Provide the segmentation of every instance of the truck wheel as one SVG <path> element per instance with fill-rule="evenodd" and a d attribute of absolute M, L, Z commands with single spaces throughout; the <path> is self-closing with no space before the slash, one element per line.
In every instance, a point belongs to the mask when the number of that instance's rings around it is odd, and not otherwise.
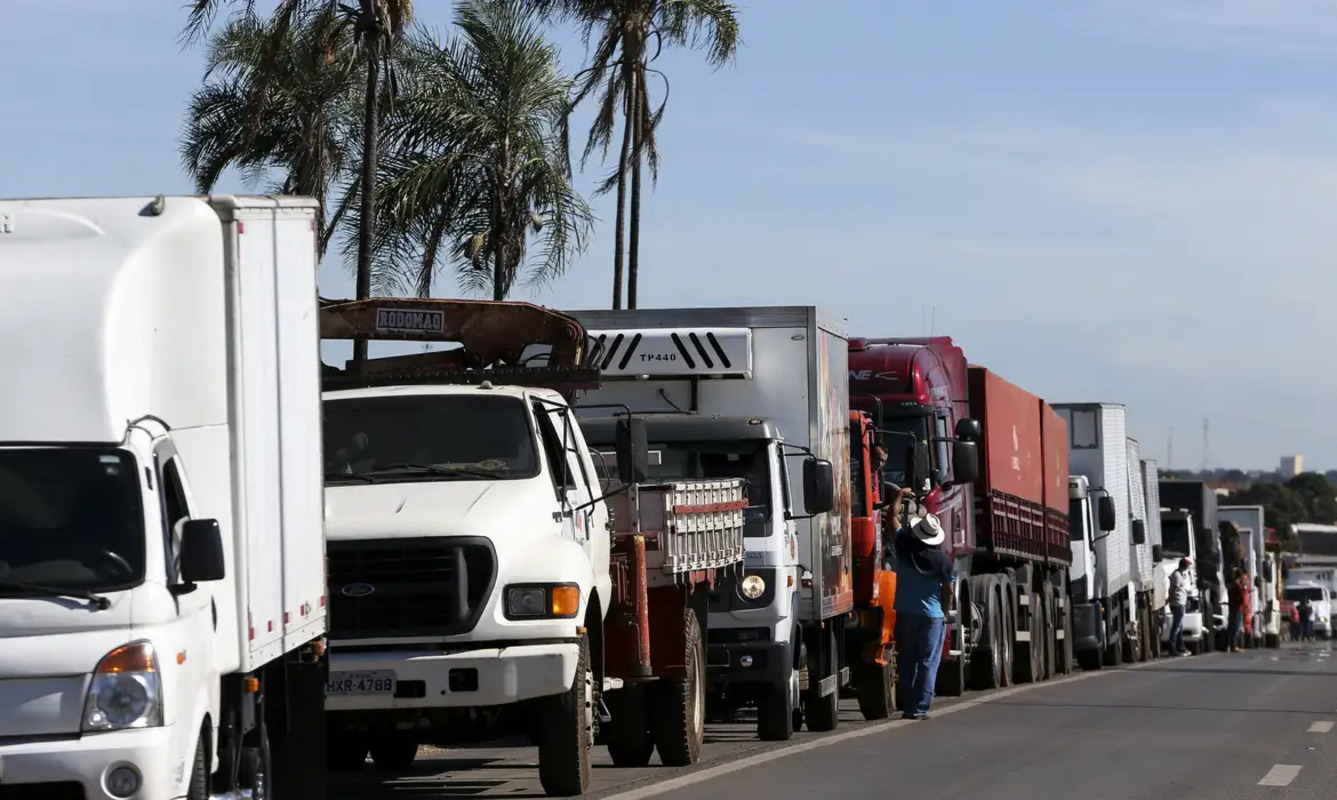
<path fill-rule="evenodd" d="M 649 763 L 655 746 L 650 726 L 649 700 L 644 686 L 633 685 L 606 693 L 604 699 L 611 720 L 601 728 L 611 760 L 617 767 L 644 767 Z"/>
<path fill-rule="evenodd" d="M 661 678 L 655 687 L 654 698 L 655 705 L 652 722 L 656 742 L 662 763 L 666 766 L 676 767 L 694 765 L 699 759 L 704 738 L 705 692 L 705 659 L 703 639 L 696 613 L 689 607 L 684 613 L 685 651 L 685 677 Z"/>
<path fill-rule="evenodd" d="M 1039 644 L 1041 660 L 1039 679 L 1043 681 L 1051 679 L 1054 675 L 1055 649 L 1054 625 L 1052 596 L 1047 583 L 1043 583 L 1043 591 L 1035 594 L 1040 604 L 1039 625 Z"/>
<path fill-rule="evenodd" d="M 1002 655 L 1002 667 L 1000 686 L 1005 687 L 1012 686 L 1018 673 L 1018 659 L 1025 655 L 1034 664 L 1034 655 L 1027 652 L 1019 652 L 1017 641 L 1017 618 L 1015 584 L 1009 571 L 1008 576 L 996 576 L 994 580 L 998 588 L 998 603 L 1000 608 L 1002 621 L 1001 635 Z"/>
<path fill-rule="evenodd" d="M 415 760 L 419 747 L 416 736 L 411 732 L 398 731 L 378 738 L 370 745 L 370 754 L 377 771 L 387 773 L 402 772 L 411 768 Z"/>
<path fill-rule="evenodd" d="M 763 741 L 786 741 L 792 738 L 795 729 L 801 726 L 802 719 L 794 705 L 791 684 L 787 682 L 782 685 L 769 687 L 766 692 L 757 702 L 757 736 Z"/>
<path fill-rule="evenodd" d="M 369 748 L 369 740 L 362 733 L 340 730 L 327 730 L 327 763 L 330 770 L 336 772 L 360 771 L 364 768 Z"/>
<path fill-rule="evenodd" d="M 1192 642 L 1186 643 L 1186 648 L 1190 654 L 1194 656 L 1201 655 L 1203 651 L 1203 647 L 1202 642 Z"/>
<path fill-rule="evenodd" d="M 887 719 L 896 709 L 895 687 L 896 683 L 894 660 L 884 664 L 864 664 L 859 666 L 856 678 L 857 699 L 860 711 L 866 721 Z"/>
<path fill-rule="evenodd" d="M 209 800 L 209 773 L 210 761 L 207 750 L 209 731 L 202 730 L 199 736 L 192 764 L 190 780 L 186 796 L 187 800 Z"/>
<path fill-rule="evenodd" d="M 833 627 L 828 624 L 827 629 L 818 633 L 822 638 L 822 645 L 813 657 L 818 668 L 810 667 L 810 677 L 803 704 L 808 730 L 814 732 L 825 732 L 835 730 L 839 721 L 839 692 L 835 691 L 824 697 L 820 696 L 822 679 L 839 673 L 836 633 Z M 820 668 L 823 661 L 831 662 L 831 669 L 827 670 Z M 811 676 L 815 672 L 816 680 Z"/>
<path fill-rule="evenodd" d="M 1043 608 L 1038 601 L 1040 596 L 1029 592 L 1029 588 L 1024 588 L 1028 601 L 1027 607 L 1030 613 L 1030 642 L 1016 644 L 1017 658 L 1013 672 L 1016 683 L 1021 684 L 1037 683 L 1043 680 L 1044 632 L 1042 621 L 1043 617 Z M 1022 587 L 1018 587 L 1018 592 L 1024 591 Z"/>
<path fill-rule="evenodd" d="M 1267 649 L 1276 649 L 1280 647 L 1280 636 L 1277 634 L 1265 634 L 1264 645 Z"/>
<path fill-rule="evenodd" d="M 1004 663 L 1004 634 L 1003 613 L 990 586 L 986 582 L 982 598 L 982 615 L 985 621 L 981 637 L 987 649 L 984 653 L 977 652 L 971 662 L 973 675 L 972 688 L 986 690 L 999 688 L 1002 684 Z M 984 654 L 988 658 L 979 658 Z"/>
<path fill-rule="evenodd" d="M 577 796 L 588 790 L 591 779 L 591 752 L 594 730 L 594 677 L 591 665 L 588 635 L 583 635 L 579 643 L 579 653 L 571 689 L 560 695 L 543 698 L 539 717 L 539 773 L 541 786 L 548 796 Z"/>

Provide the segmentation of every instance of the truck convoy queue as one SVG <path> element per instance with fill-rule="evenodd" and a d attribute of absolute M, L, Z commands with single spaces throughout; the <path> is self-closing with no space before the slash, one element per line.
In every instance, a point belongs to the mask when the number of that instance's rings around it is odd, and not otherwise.
<path fill-rule="evenodd" d="M 1267 544 L 1261 506 L 1222 507 L 1202 482 L 1165 480 L 1128 432 L 1125 407 L 1116 403 L 1049 403 L 968 358 L 950 338 L 851 337 L 840 317 L 811 306 L 560 312 L 522 303 L 419 299 L 325 300 L 317 297 L 317 203 L 293 197 L 161 197 L 0 201 L 0 264 L 10 296 L 3 364 L 17 390 L 0 398 L 0 636 L 0 791 L 115 799 L 324 797 L 328 770 L 409 768 L 420 747 L 527 733 L 538 746 L 540 783 L 554 797 L 588 790 L 592 747 L 605 746 L 617 766 L 690 765 L 700 758 L 707 714 L 753 713 L 762 740 L 837 728 L 839 699 L 853 697 L 865 719 L 885 719 L 898 708 L 894 630 L 895 575 L 883 545 L 901 523 L 884 513 L 895 493 L 910 489 L 912 513 L 937 515 L 954 565 L 955 589 L 937 687 L 946 696 L 1159 657 L 1169 636 L 1168 577 L 1186 557 L 1192 568 L 1184 640 L 1197 653 L 1225 645 L 1226 577 L 1238 568 L 1248 576 L 1247 642 L 1275 648 L 1281 639 L 1281 563 Z M 353 339 L 460 345 L 327 367 L 320 363 L 321 342 Z"/>

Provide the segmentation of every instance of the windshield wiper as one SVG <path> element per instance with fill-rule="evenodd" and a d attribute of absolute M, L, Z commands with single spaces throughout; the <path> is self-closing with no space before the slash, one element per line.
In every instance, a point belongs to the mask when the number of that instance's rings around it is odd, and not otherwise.
<path fill-rule="evenodd" d="M 110 608 L 110 602 L 106 597 L 85 589 L 52 587 L 43 585 L 12 581 L 0 580 L 0 592 L 14 591 L 46 596 L 70 598 L 86 600 L 97 610 L 105 610 Z"/>
<path fill-rule="evenodd" d="M 450 476 L 469 476 L 487 478 L 497 478 L 500 472 L 480 467 L 459 465 L 455 466 L 442 466 L 407 463 L 386 465 L 374 470 L 368 471 L 367 475 L 375 475 L 398 472 L 419 472 L 427 474 Z"/>
<path fill-rule="evenodd" d="M 328 472 L 323 476 L 327 481 L 340 479 L 357 480 L 367 483 L 376 483 L 375 479 L 363 474 L 338 472 Z"/>

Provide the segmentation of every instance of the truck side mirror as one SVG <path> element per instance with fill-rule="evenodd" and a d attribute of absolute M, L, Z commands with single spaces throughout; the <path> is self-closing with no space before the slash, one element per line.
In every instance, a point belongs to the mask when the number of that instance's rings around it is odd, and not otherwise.
<path fill-rule="evenodd" d="M 959 440 L 953 443 L 952 454 L 953 484 L 967 484 L 974 483 L 978 478 L 979 468 L 977 444 L 973 441 Z"/>
<path fill-rule="evenodd" d="M 1142 545 L 1146 543 L 1146 531 L 1145 522 L 1139 518 L 1132 521 L 1132 539 L 1134 545 Z"/>
<path fill-rule="evenodd" d="M 981 426 L 978 420 L 971 418 L 962 418 L 957 423 L 955 427 L 955 432 L 956 438 L 966 441 L 978 441 L 982 436 L 982 431 Z"/>
<path fill-rule="evenodd" d="M 816 515 L 831 511 L 835 506 L 834 489 L 834 474 L 831 462 L 813 457 L 809 457 L 803 461 L 803 481 L 805 510 L 808 515 Z"/>
<path fill-rule="evenodd" d="M 619 480 L 624 484 L 640 483 L 647 479 L 649 470 L 648 433 L 643 419 L 627 416 L 618 419 L 615 431 L 615 446 Z"/>
<path fill-rule="evenodd" d="M 183 583 L 189 586 L 198 583 L 222 580 L 226 576 L 224 549 L 219 522 L 214 519 L 190 519 L 181 524 L 180 576 Z"/>
<path fill-rule="evenodd" d="M 1163 560 L 1163 546 L 1160 544 L 1152 544 L 1152 560 L 1157 563 Z"/>
<path fill-rule="evenodd" d="M 1115 530 L 1117 526 L 1115 507 L 1112 498 L 1108 495 L 1101 495 L 1098 499 L 1097 503 L 1098 517 L 1098 524 L 1101 531 L 1106 532 L 1110 532 Z"/>

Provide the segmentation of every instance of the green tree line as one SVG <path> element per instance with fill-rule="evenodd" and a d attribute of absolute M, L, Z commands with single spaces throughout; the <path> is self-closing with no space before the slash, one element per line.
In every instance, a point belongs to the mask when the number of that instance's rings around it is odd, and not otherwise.
<path fill-rule="evenodd" d="M 1257 482 L 1231 493 L 1228 500 L 1229 504 L 1248 505 L 1260 505 L 1264 506 L 1266 524 L 1276 530 L 1279 537 L 1285 540 L 1290 538 L 1291 524 L 1302 523 L 1337 524 L 1337 488 L 1325 475 L 1317 473 L 1303 473 L 1284 482 L 1276 481 Z"/>
<path fill-rule="evenodd" d="M 563 274 L 587 245 L 595 217 L 573 183 L 569 122 L 576 107 L 592 102 L 594 114 L 580 158 L 581 169 L 617 146 L 615 163 L 594 193 L 616 193 L 612 307 L 636 307 L 644 171 L 655 181 L 659 164 L 656 132 L 663 117 L 670 84 L 654 63 L 665 48 L 696 48 L 715 67 L 732 61 L 739 43 L 736 8 L 723 0 L 458 0 L 447 32 L 430 31 L 416 21 L 413 0 L 281 0 L 266 14 L 255 0 L 189 0 L 182 42 L 206 48 L 203 82 L 190 99 L 180 152 L 199 192 L 210 192 L 227 169 L 236 168 L 250 187 L 266 191 L 315 197 L 324 208 L 319 238 L 322 255 L 334 246 L 355 274 L 357 298 L 389 294 L 431 295 L 442 271 L 453 271 L 463 291 L 504 299 L 522 282 L 541 284 Z M 565 75 L 547 31 L 561 23 L 581 32 L 589 57 L 581 70 Z M 365 343 L 359 343 L 354 357 L 365 357 Z"/>

